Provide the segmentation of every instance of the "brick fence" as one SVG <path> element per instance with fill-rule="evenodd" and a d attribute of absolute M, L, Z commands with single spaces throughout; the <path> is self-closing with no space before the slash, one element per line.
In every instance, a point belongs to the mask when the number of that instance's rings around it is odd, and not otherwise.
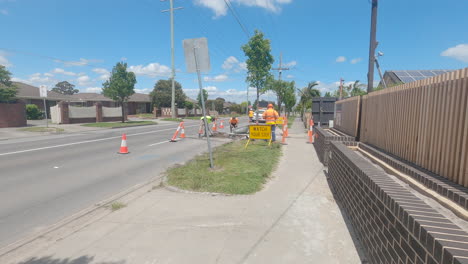
<path fill-rule="evenodd" d="M 354 137 L 349 136 L 345 135 L 340 135 L 338 136 L 330 133 L 328 129 L 324 129 L 320 127 L 314 127 L 314 131 L 317 135 L 316 140 L 315 138 L 314 146 L 318 155 L 320 161 L 327 167 L 329 159 L 329 154 L 330 142 L 336 141 L 343 142 L 347 142 L 346 145 L 355 145 L 357 144 Z"/>
<path fill-rule="evenodd" d="M 17 103 L 0 103 L 0 128 L 7 127 L 20 127 L 25 126 L 27 125 L 25 105 L 22 101 Z"/>
<path fill-rule="evenodd" d="M 99 102 L 94 104 L 95 110 L 95 114 L 91 117 L 70 117 L 70 108 L 69 103 L 61 101 L 57 106 L 59 110 L 58 115 L 60 115 L 60 118 L 58 118 L 60 124 L 66 124 L 85 123 L 102 122 L 121 121 L 122 117 L 121 116 L 110 117 L 106 117 L 103 113 L 103 105 Z M 124 112 L 125 120 L 127 120 L 127 111 Z M 52 118 L 53 123 L 54 122 L 54 118 Z"/>
<path fill-rule="evenodd" d="M 399 171 L 411 177 L 426 186 L 427 188 L 431 189 L 461 206 L 468 211 L 468 188 L 462 186 L 452 182 L 449 180 L 441 176 L 424 169 L 402 159 L 371 146 L 362 143 L 358 143 L 360 148 L 388 164 Z"/>
<path fill-rule="evenodd" d="M 330 142 L 331 158 L 329 162 L 329 176 L 337 198 L 350 218 L 372 263 L 394 263 L 403 264 L 422 263 L 453 264 L 468 263 L 468 233 L 461 229 L 451 221 L 392 179 L 385 173 L 376 169 L 373 165 L 340 142 Z"/>

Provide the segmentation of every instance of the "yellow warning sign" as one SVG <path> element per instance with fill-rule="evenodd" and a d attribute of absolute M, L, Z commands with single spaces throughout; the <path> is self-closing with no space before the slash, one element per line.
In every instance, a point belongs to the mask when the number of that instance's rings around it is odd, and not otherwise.
<path fill-rule="evenodd" d="M 249 128 L 250 135 L 250 139 L 270 139 L 271 137 L 271 126 L 269 125 L 251 125 Z"/>
<path fill-rule="evenodd" d="M 284 122 L 284 118 L 283 117 L 279 117 L 276 121 L 276 124 L 281 124 L 281 126 Z"/>

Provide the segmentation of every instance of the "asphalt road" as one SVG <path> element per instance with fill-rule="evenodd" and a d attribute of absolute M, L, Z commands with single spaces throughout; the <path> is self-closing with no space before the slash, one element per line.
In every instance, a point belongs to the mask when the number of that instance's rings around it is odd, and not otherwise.
<path fill-rule="evenodd" d="M 0 141 L 0 248 L 24 236 L 53 224 L 66 217 L 130 187 L 155 177 L 172 165 L 184 162 L 196 155 L 207 150 L 205 140 L 197 139 L 198 121 L 186 121 L 185 126 L 188 138 L 180 142 L 172 143 L 168 141 L 174 133 L 178 123 L 139 127 L 94 131 L 79 133 Z M 122 133 L 126 133 L 130 154 L 124 155 L 117 154 L 120 146 Z"/>

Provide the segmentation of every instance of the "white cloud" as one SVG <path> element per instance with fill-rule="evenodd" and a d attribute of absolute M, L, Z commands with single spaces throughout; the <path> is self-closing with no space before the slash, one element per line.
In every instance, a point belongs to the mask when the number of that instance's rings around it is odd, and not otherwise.
<path fill-rule="evenodd" d="M 146 88 L 144 89 L 135 89 L 136 94 L 137 93 L 148 94 L 154 89 Z"/>
<path fill-rule="evenodd" d="M 247 92 L 244 88 L 240 90 L 234 89 L 221 90 L 215 86 L 208 86 L 203 88 L 207 91 L 209 95 L 209 99 L 214 99 L 220 97 L 226 99 L 227 101 L 240 103 L 247 100 Z M 260 96 L 260 100 L 275 101 L 276 99 L 275 93 L 270 91 Z M 191 98 L 196 98 L 199 92 L 199 89 L 184 89 L 185 94 Z M 256 89 L 250 86 L 249 91 L 249 101 L 253 102 L 256 98 L 255 93 L 256 95 Z"/>
<path fill-rule="evenodd" d="M 16 82 L 20 82 L 36 86 L 42 85 L 46 85 L 47 87 L 51 87 L 56 84 L 59 81 L 50 77 L 49 75 L 39 73 L 35 73 L 31 75 L 29 75 L 28 79 L 24 79 L 15 77 L 12 77 L 11 80 Z"/>
<path fill-rule="evenodd" d="M 441 56 L 451 57 L 460 61 L 468 63 L 468 44 L 460 44 L 456 46 L 449 48 L 441 53 Z"/>
<path fill-rule="evenodd" d="M 135 73 L 135 75 L 140 76 L 156 77 L 160 76 L 165 77 L 169 77 L 171 74 L 171 70 L 168 66 L 162 65 L 158 63 L 151 63 L 145 66 L 143 65 L 129 66 L 128 70 Z"/>
<path fill-rule="evenodd" d="M 11 67 L 12 65 L 8 59 L 7 60 L 8 53 L 4 52 L 5 51 L 0 50 L 0 65 L 2 65 L 6 67 Z"/>
<path fill-rule="evenodd" d="M 283 65 L 286 67 L 292 67 L 297 65 L 297 62 L 296 61 L 292 61 Z"/>
<path fill-rule="evenodd" d="M 69 67 L 72 66 L 86 66 L 90 64 L 91 63 L 97 63 L 102 62 L 101 60 L 89 59 L 80 58 L 79 61 L 71 61 L 55 60 L 55 62 L 61 63 L 65 64 L 63 65 Z"/>
<path fill-rule="evenodd" d="M 230 78 L 227 75 L 223 74 L 219 75 L 216 75 L 218 76 L 212 77 L 206 76 L 203 78 L 205 82 L 223 82 L 228 80 Z"/>
<path fill-rule="evenodd" d="M 362 58 L 355 58 L 351 60 L 350 63 L 352 64 L 356 64 L 362 61 Z"/>
<path fill-rule="evenodd" d="M 122 61 L 126 61 L 129 60 L 125 57 L 122 57 L 121 60 Z"/>
<path fill-rule="evenodd" d="M 229 0 L 233 4 L 244 5 L 250 7 L 257 7 L 265 9 L 271 12 L 277 13 L 281 11 L 281 5 L 288 4 L 292 2 L 292 0 Z M 195 0 L 195 4 L 206 7 L 212 10 L 215 14 L 215 18 L 226 15 L 228 9 L 224 1 L 225 0 Z"/>
<path fill-rule="evenodd" d="M 292 79 L 296 76 L 291 75 L 287 75 L 286 78 L 288 79 Z"/>
<path fill-rule="evenodd" d="M 79 77 L 75 80 L 77 81 L 79 86 L 86 86 L 90 85 L 91 81 L 90 77 L 86 75 L 84 75 Z"/>
<path fill-rule="evenodd" d="M 54 68 L 56 69 L 52 70 L 52 73 L 61 74 L 69 76 L 76 76 L 77 74 L 73 72 L 68 72 L 63 69 L 59 68 Z"/>
<path fill-rule="evenodd" d="M 110 73 L 107 69 L 101 68 L 94 68 L 92 71 L 101 75 L 99 77 L 98 79 L 101 80 L 108 80 L 110 77 Z"/>
<path fill-rule="evenodd" d="M 44 76 L 51 77 L 55 76 L 54 75 L 50 73 L 44 73 Z"/>
<path fill-rule="evenodd" d="M 222 67 L 224 70 L 231 71 L 231 70 L 235 72 L 246 71 L 247 69 L 247 64 L 244 62 L 240 62 L 236 57 L 232 56 L 230 56 L 223 62 Z"/>
<path fill-rule="evenodd" d="M 336 58 L 336 62 L 339 63 L 345 62 L 346 61 L 346 57 L 342 56 L 340 56 Z"/>
<path fill-rule="evenodd" d="M 4 15 L 8 15 L 9 14 L 8 10 L 4 9 L 0 9 L 0 14 Z"/>
<path fill-rule="evenodd" d="M 91 93 L 100 93 L 102 92 L 102 88 L 100 87 L 89 87 L 85 89 L 86 92 Z"/>

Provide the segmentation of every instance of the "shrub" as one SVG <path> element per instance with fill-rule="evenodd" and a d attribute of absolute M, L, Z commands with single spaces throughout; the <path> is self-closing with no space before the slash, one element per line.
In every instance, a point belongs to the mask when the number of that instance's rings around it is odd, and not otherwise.
<path fill-rule="evenodd" d="M 37 107 L 38 106 L 33 104 L 29 104 L 27 105 L 26 106 L 26 111 L 27 119 L 30 120 L 36 120 L 43 119 L 44 117 L 44 115 L 42 111 Z"/>

